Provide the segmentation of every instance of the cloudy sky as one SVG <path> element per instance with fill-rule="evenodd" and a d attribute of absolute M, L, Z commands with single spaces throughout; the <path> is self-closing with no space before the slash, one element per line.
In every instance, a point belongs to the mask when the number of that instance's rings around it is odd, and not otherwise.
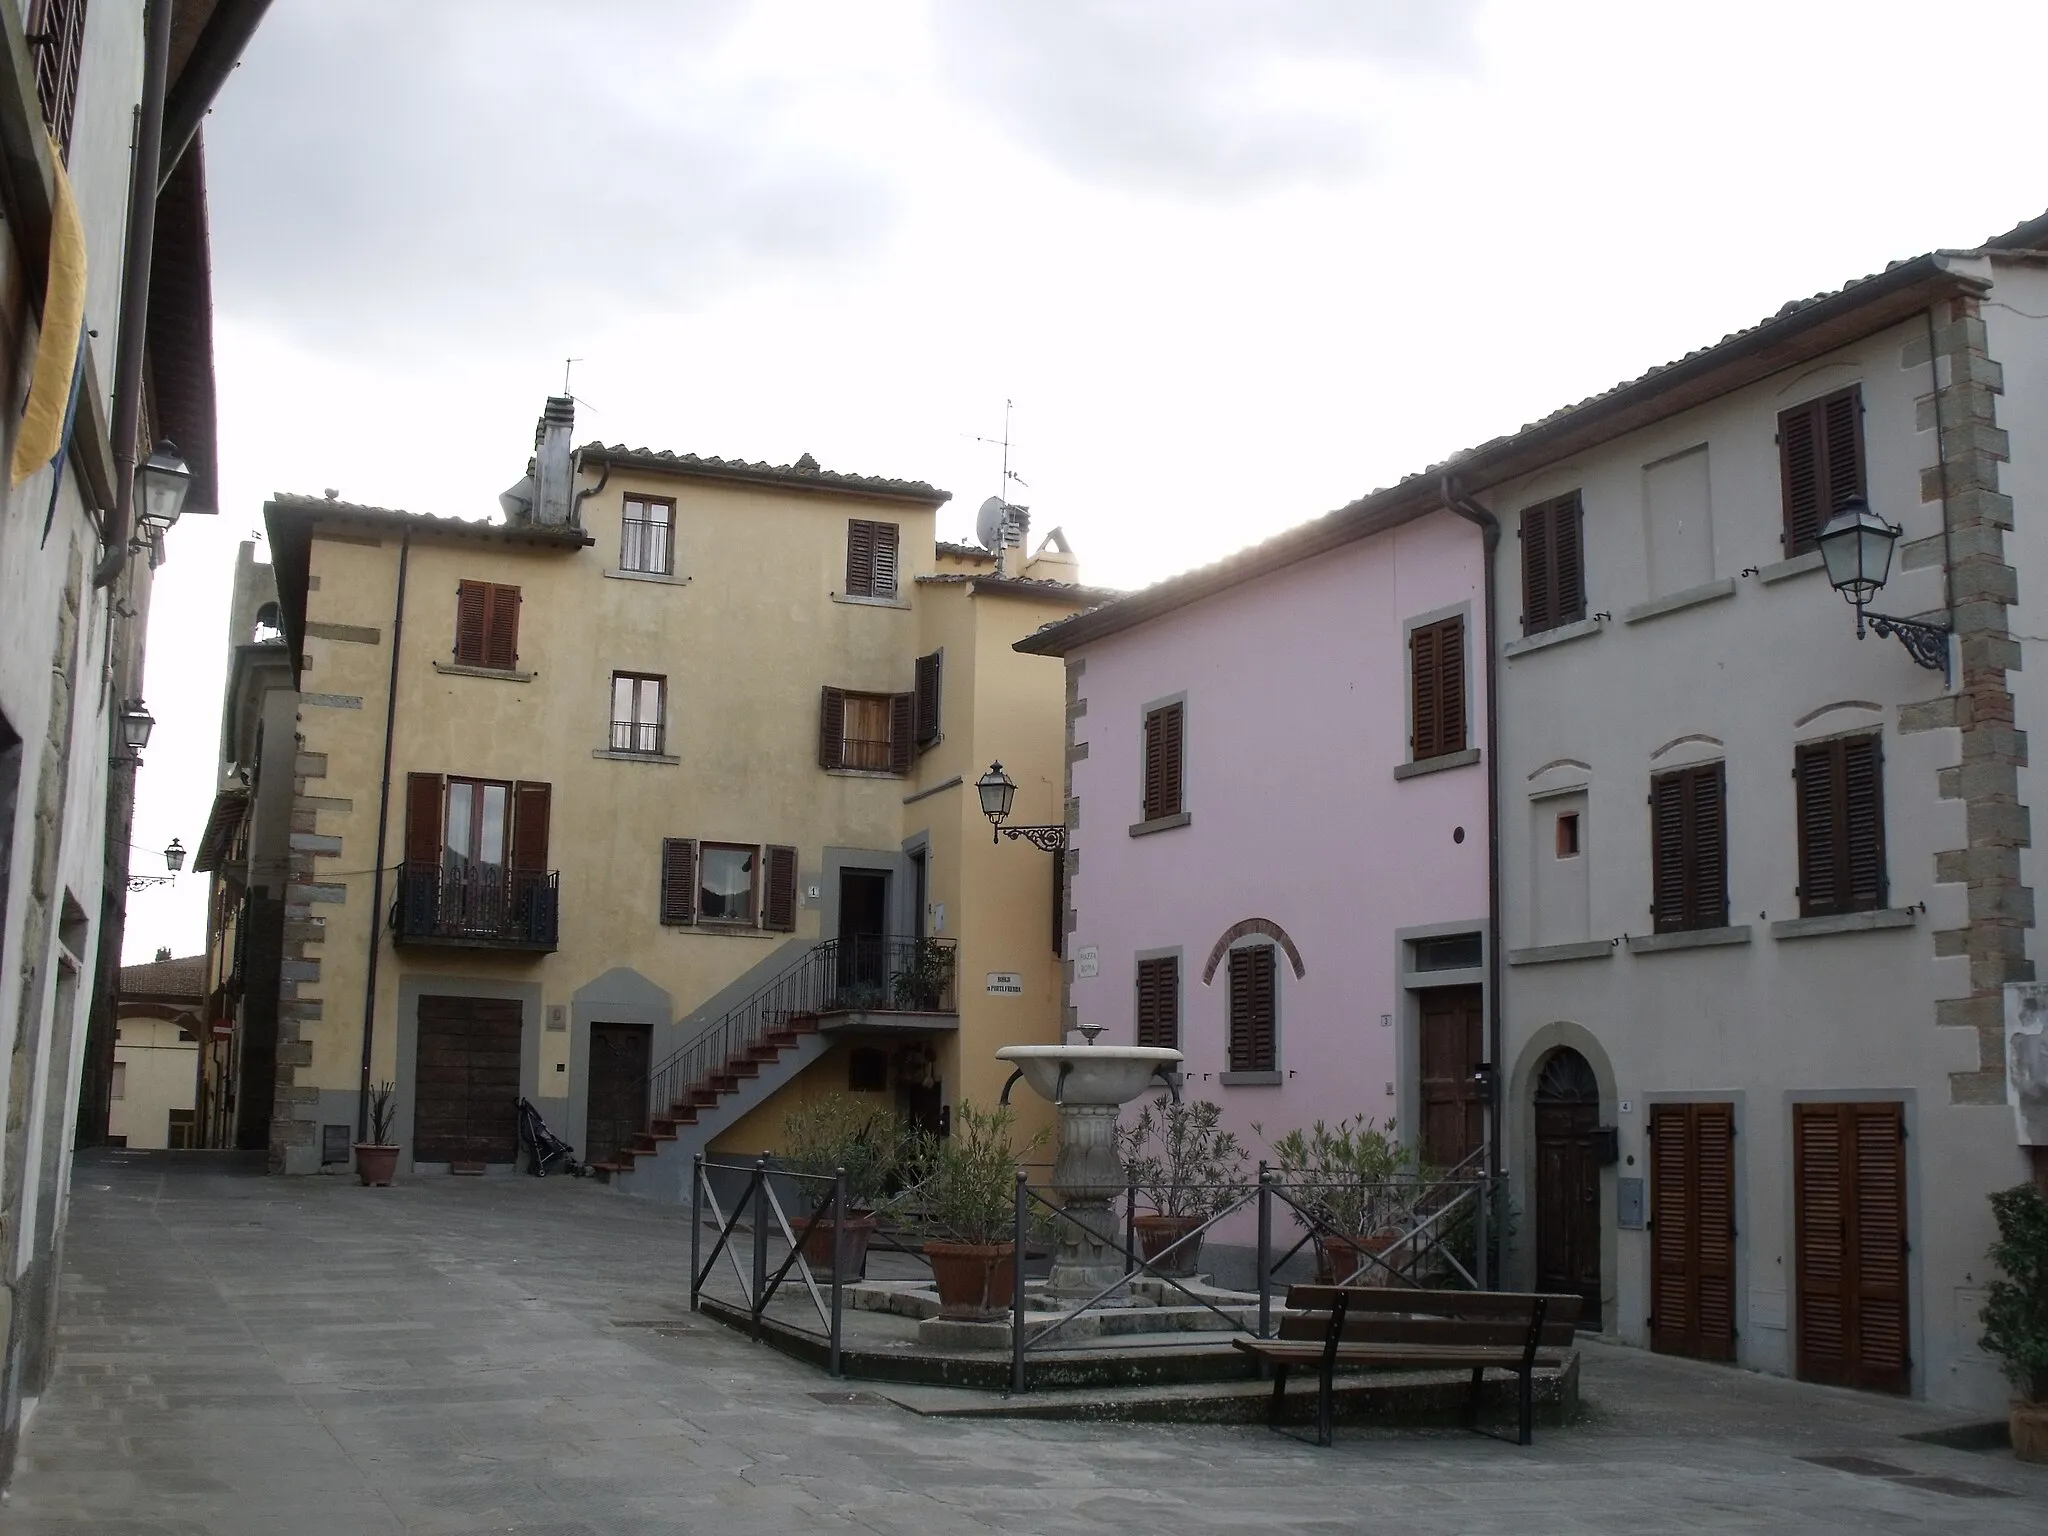
<path fill-rule="evenodd" d="M 1976 242 L 2048 207 L 2040 150 L 2038 62 L 2048 54 L 2048 5 L 1976 0 L 1965 31 L 1895 0 L 1727 0 L 1684 6 L 1610 0 L 466 0 L 288 0 L 274 7 L 208 123 L 224 508 L 178 527 L 156 592 L 146 696 L 160 723 L 139 786 L 138 849 L 195 841 L 210 801 L 233 554 L 279 488 L 458 516 L 496 515 L 495 494 L 522 473 L 540 403 L 574 363 L 579 438 L 928 479 L 955 492 L 941 532 L 966 537 L 975 505 L 995 491 L 1005 398 L 1036 530 L 1064 526 L 1091 580 L 1131 587 L 1200 564 L 1900 257 Z M 203 878 L 130 898 L 128 958 L 203 944 Z"/>

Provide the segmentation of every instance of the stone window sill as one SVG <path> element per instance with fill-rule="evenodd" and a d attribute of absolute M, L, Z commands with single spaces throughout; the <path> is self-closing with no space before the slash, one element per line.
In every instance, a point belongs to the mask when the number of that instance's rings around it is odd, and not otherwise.
<path fill-rule="evenodd" d="M 888 779 L 900 781 L 907 776 L 886 770 L 869 770 L 850 768 L 825 769 L 829 776 L 865 779 Z"/>
<path fill-rule="evenodd" d="M 1481 751 L 1476 747 L 1423 760 L 1396 765 L 1392 773 L 1396 780 L 1403 780 L 1443 771 L 1475 765 L 1481 761 Z"/>
<path fill-rule="evenodd" d="M 1191 812 L 1183 811 L 1171 816 L 1163 817 L 1132 824 L 1128 827 L 1128 835 L 1135 838 L 1191 825 Z"/>
<path fill-rule="evenodd" d="M 1623 614 L 1624 624 L 1634 624 L 1734 596 L 1737 584 L 1735 578 L 1729 577 L 1666 595 L 1632 607 Z"/>
<path fill-rule="evenodd" d="M 605 569 L 602 574 L 605 578 L 682 586 L 688 586 L 693 578 L 673 574 L 622 569 Z"/>
<path fill-rule="evenodd" d="M 1598 634 L 1604 627 L 1604 619 L 1594 616 L 1517 639 L 1505 641 L 1501 646 L 1501 655 L 1507 659 Z"/>
<path fill-rule="evenodd" d="M 1758 573 L 1759 580 L 1767 586 L 1823 568 L 1823 558 L 1818 550 L 1813 550 L 1761 567 Z"/>
<path fill-rule="evenodd" d="M 1511 967 L 1556 963 L 1583 960 L 1605 960 L 1611 958 L 1617 948 L 1611 940 L 1593 940 L 1541 946 L 1508 951 L 1507 960 Z"/>
<path fill-rule="evenodd" d="M 1219 1075 L 1220 1085 L 1226 1087 L 1255 1086 L 1281 1086 L 1283 1079 L 1282 1073 L 1277 1070 L 1265 1071 L 1225 1071 Z"/>
<path fill-rule="evenodd" d="M 900 597 L 858 596 L 835 592 L 830 594 L 832 601 L 849 605 L 909 610 L 912 606 L 909 601 Z"/>
<path fill-rule="evenodd" d="M 1632 953 L 1644 953 L 1749 944 L 1752 940 L 1752 928 L 1747 925 L 1742 925 L 1628 936 L 1626 942 Z"/>
<path fill-rule="evenodd" d="M 512 669 L 489 668 L 446 662 L 436 659 L 433 664 L 435 670 L 444 675 L 472 677 L 521 683 L 530 682 L 537 676 L 534 672 Z"/>
<path fill-rule="evenodd" d="M 1917 912 L 1910 908 L 1884 908 L 1862 911 L 1827 915 L 1780 921 L 1771 925 L 1771 936 L 1778 940 L 1795 939 L 1913 927 L 1917 921 Z"/>
<path fill-rule="evenodd" d="M 650 753 L 631 752 L 606 749 L 593 749 L 592 754 L 594 759 L 664 765 L 677 765 L 681 762 L 678 756 Z"/>
<path fill-rule="evenodd" d="M 741 922 L 708 921 L 700 920 L 689 924 L 663 924 L 665 928 L 678 933 L 695 933 L 725 937 L 748 937 L 768 939 L 785 939 L 787 934 L 778 930 L 765 930 L 755 925 Z"/>

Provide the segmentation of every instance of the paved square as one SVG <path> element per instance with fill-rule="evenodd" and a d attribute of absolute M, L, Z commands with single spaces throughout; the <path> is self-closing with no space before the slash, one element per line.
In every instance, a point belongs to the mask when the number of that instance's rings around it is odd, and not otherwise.
<path fill-rule="evenodd" d="M 678 1215 L 575 1181 L 429 1179 L 371 1192 L 339 1179 L 266 1180 L 200 1153 L 82 1156 L 74 1184 L 60 1377 L 36 1414 L 1 1527 L 11 1536 L 332 1536 L 490 1532 L 569 1536 L 686 1532 L 1060 1533 L 1433 1532 L 1903 1531 L 2040 1532 L 2048 1527 L 2048 1470 L 1901 1437 L 1954 1424 L 1943 1411 L 1592 1345 L 1585 1354 L 1586 1423 L 1544 1431 L 1530 1450 L 1454 1431 L 1341 1432 L 1329 1451 L 1250 1427 L 1172 1427 L 920 1418 L 686 1314 L 687 1229 Z"/>

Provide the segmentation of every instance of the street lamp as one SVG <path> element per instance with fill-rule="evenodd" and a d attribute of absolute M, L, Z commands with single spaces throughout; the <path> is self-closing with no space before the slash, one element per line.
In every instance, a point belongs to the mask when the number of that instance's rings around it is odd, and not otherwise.
<path fill-rule="evenodd" d="M 1949 677 L 1949 628 L 1943 625 L 1867 612 L 1867 603 L 1887 582 L 1894 549 L 1903 529 L 1887 523 L 1873 511 L 1860 495 L 1845 502 L 1818 533 L 1817 542 L 1831 585 L 1856 607 L 1858 639 L 1869 629 L 1880 637 L 1897 637 L 1916 663 L 1925 668 L 1942 670 L 1945 683 Z"/>
<path fill-rule="evenodd" d="M 180 517 L 191 483 L 191 470 L 168 439 L 158 442 L 150 455 L 136 471 L 140 492 L 141 509 L 140 518 L 145 525 L 160 531 L 168 531 Z"/>
<path fill-rule="evenodd" d="M 164 856 L 167 868 L 174 874 L 182 870 L 186 856 L 186 851 L 178 839 L 174 837 L 164 852 Z"/>
<path fill-rule="evenodd" d="M 1057 852 L 1065 848 L 1067 828 L 1063 825 L 1041 825 L 1011 826 L 1004 825 L 1014 802 L 1016 785 L 1004 771 L 1000 761 L 994 761 L 987 772 L 977 780 L 976 786 L 983 812 L 992 824 L 992 843 L 1005 836 L 1014 839 L 1023 838 L 1044 851 Z"/>
<path fill-rule="evenodd" d="M 132 699 L 123 705 L 118 721 L 120 743 L 126 750 L 110 760 L 114 767 L 137 767 L 141 764 L 140 752 L 147 745 L 155 722 L 140 699 Z"/>
<path fill-rule="evenodd" d="M 170 873 L 165 875 L 130 875 L 127 880 L 127 888 L 131 891 L 138 891 L 159 884 L 174 884 L 176 875 L 183 867 L 187 851 L 175 836 L 164 852 L 165 862 Z"/>

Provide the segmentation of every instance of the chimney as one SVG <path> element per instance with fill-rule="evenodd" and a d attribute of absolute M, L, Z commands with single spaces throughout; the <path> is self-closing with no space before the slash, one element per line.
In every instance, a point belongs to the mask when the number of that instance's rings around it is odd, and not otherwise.
<path fill-rule="evenodd" d="M 536 431 L 531 520 L 542 527 L 569 527 L 574 514 L 572 495 L 572 440 L 574 420 L 574 401 L 568 396 L 549 396 Z"/>

